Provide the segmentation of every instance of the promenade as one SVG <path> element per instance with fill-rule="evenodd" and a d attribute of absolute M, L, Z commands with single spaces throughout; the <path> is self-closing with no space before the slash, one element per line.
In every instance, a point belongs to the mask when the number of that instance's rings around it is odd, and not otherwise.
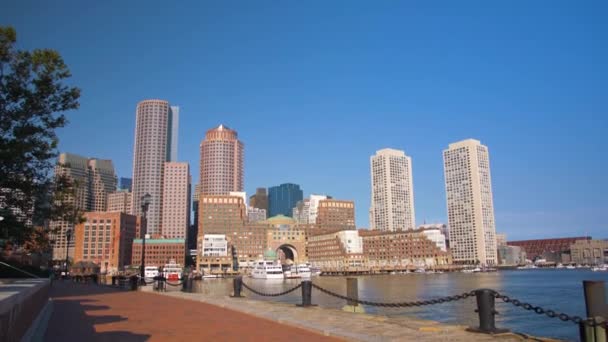
<path fill-rule="evenodd" d="M 53 312 L 48 324 L 44 341 L 191 341 L 196 340 L 219 341 L 269 341 L 281 339 L 292 341 L 334 341 L 347 340 L 370 341 L 506 341 L 539 340 L 514 334 L 492 335 L 468 333 L 463 326 L 449 325 L 408 317 L 390 318 L 379 316 L 352 313 L 317 307 L 303 309 L 284 303 L 273 303 L 242 298 L 238 299 L 227 296 L 214 296 L 176 291 L 153 293 L 149 287 L 137 292 L 120 290 L 105 286 L 77 284 L 67 281 L 55 281 L 51 293 L 54 303 Z"/>
<path fill-rule="evenodd" d="M 341 341 L 334 337 L 327 337 L 311 331 L 285 325 L 262 318 L 204 303 L 139 291 L 135 292 L 119 290 L 104 286 L 77 284 L 67 281 L 55 281 L 52 286 L 51 295 L 54 302 L 53 312 L 49 321 L 44 341 L 114 341 L 285 341 Z"/>

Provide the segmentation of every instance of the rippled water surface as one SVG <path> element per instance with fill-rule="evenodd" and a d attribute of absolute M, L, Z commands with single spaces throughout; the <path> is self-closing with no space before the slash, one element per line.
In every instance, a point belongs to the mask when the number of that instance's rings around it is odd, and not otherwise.
<path fill-rule="evenodd" d="M 582 280 L 601 280 L 608 281 L 608 273 L 585 270 L 520 270 L 470 274 L 456 273 L 434 274 L 414 274 L 358 277 L 359 298 L 372 301 L 385 302 L 412 301 L 458 294 L 479 288 L 490 288 L 517 299 L 545 308 L 573 315 L 585 316 L 584 296 L 582 286 Z M 497 300 L 497 326 L 519 332 L 540 336 L 572 340 L 578 340 L 578 328 L 575 324 L 542 316 Z M 475 311 L 475 298 L 471 297 L 460 301 L 422 307 L 408 308 L 387 308 L 365 307 L 368 313 L 392 316 L 399 315 L 412 316 L 444 322 L 475 326 L 479 324 Z M 283 280 L 275 281 L 244 278 L 245 283 L 258 290 L 271 293 L 286 290 L 298 284 L 300 280 Z M 232 290 L 232 279 L 206 279 L 195 283 L 195 291 L 210 294 L 229 294 Z M 346 277 L 313 277 L 314 283 L 329 290 L 346 295 Z M 344 301 L 331 297 L 313 289 L 313 303 L 325 307 L 340 308 L 346 305 Z M 244 290 L 247 295 L 254 299 L 295 303 L 299 303 L 301 299 L 300 289 L 282 297 L 261 297 Z"/>

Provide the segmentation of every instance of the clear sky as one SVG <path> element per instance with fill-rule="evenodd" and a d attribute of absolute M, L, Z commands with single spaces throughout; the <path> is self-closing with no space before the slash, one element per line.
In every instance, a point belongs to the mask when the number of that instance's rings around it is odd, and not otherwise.
<path fill-rule="evenodd" d="M 20 48 L 44 47 L 58 49 L 73 72 L 72 82 L 82 88 L 81 109 L 69 113 L 70 125 L 60 131 L 60 151 L 113 160 L 119 176 L 131 176 L 136 102 L 149 98 L 162 98 L 180 107 L 179 159 L 190 163 L 194 182 L 198 182 L 199 144 L 207 129 L 222 123 L 237 130 L 245 146 L 245 183 L 247 192 L 285 182 L 299 183 L 306 194 L 321 193 L 356 201 L 357 227 L 367 227 L 370 196 L 369 156 L 384 147 L 403 149 L 412 159 L 417 223 L 446 221 L 442 152 L 451 142 L 474 137 L 490 148 L 497 230 L 512 239 L 587 235 L 608 238 L 608 1 L 191 1 L 36 1 L 20 0 L 0 3 L 0 25 L 14 25 Z"/>

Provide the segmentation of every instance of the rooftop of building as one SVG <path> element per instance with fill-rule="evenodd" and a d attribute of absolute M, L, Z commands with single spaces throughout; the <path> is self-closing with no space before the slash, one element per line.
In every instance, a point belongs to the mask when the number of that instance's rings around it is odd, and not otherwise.
<path fill-rule="evenodd" d="M 286 224 L 292 225 L 296 223 L 296 220 L 290 217 L 283 215 L 278 215 L 271 217 L 264 221 L 266 223 L 275 225 L 276 224 Z"/>

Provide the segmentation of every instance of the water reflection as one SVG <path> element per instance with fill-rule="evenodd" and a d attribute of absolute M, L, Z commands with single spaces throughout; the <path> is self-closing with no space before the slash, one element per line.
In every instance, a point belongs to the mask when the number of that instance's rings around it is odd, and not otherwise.
<path fill-rule="evenodd" d="M 582 280 L 601 280 L 608 281 L 608 273 L 573 270 L 526 270 L 489 273 L 468 274 L 458 273 L 432 274 L 413 274 L 358 277 L 359 298 L 372 301 L 385 302 L 398 302 L 422 300 L 459 294 L 480 288 L 490 288 L 532 304 L 574 315 L 585 315 L 582 285 Z M 534 335 L 573 340 L 578 339 L 578 329 L 575 325 L 535 314 L 498 301 L 497 310 L 501 313 L 497 317 L 497 326 Z M 464 300 L 431 306 L 407 308 L 387 308 L 365 307 L 368 313 L 392 316 L 411 316 L 443 322 L 474 326 L 478 324 L 477 316 L 475 312 L 475 298 L 471 297 Z M 209 295 L 224 296 L 232 292 L 232 279 L 206 279 L 195 283 L 195 291 Z M 267 280 L 244 278 L 245 282 L 250 286 L 261 291 L 271 293 L 280 292 L 298 285 L 301 280 Z M 336 293 L 346 294 L 346 281 L 344 277 L 315 277 L 312 282 Z M 329 308 L 341 308 L 347 303 L 313 289 L 313 303 Z M 243 289 L 244 293 L 251 298 L 260 300 L 279 301 L 296 304 L 301 302 L 301 291 L 297 290 L 287 295 L 279 297 L 261 297 Z"/>

